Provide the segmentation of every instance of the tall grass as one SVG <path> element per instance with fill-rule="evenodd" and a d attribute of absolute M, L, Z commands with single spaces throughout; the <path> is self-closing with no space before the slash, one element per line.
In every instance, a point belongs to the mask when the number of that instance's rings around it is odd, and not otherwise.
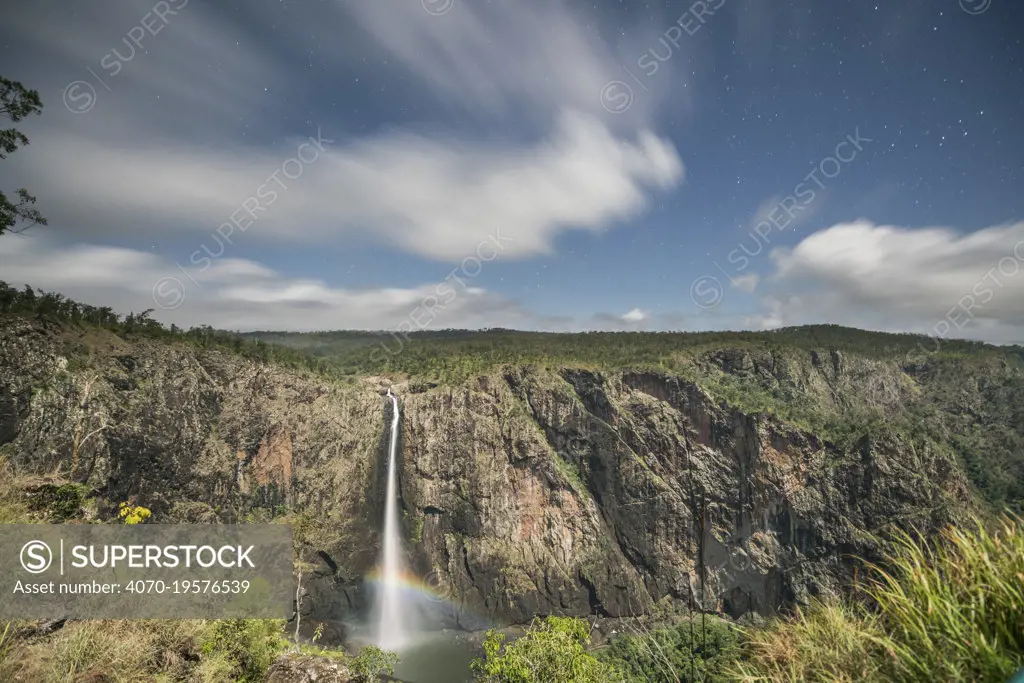
<path fill-rule="evenodd" d="M 19 497 L 20 490 L 17 484 L 18 477 L 0 448 L 0 524 L 12 524 L 27 523 L 29 520 L 27 507 Z"/>
<path fill-rule="evenodd" d="M 882 681 L 1005 682 L 1024 665 L 1024 520 L 1015 516 L 1003 516 L 990 528 L 977 521 L 971 529 L 948 528 L 932 543 L 904 533 L 898 536 L 883 568 L 872 566 L 864 605 L 850 603 L 818 604 L 768 628 L 748 631 L 744 660 L 731 672 L 741 681 L 796 681 L 825 682 Z"/>
<path fill-rule="evenodd" d="M 288 647 L 283 620 L 237 619 L 222 621 L 154 619 L 150 620 L 95 620 L 68 622 L 64 627 L 44 637 L 18 637 L 18 626 L 31 630 L 31 622 L 8 625 L 6 641 L 0 637 L 0 681 L 23 681 L 35 683 L 131 683 L 148 682 L 231 683 L 263 681 L 270 664 Z"/>
<path fill-rule="evenodd" d="M 53 683 L 71 681 L 107 681 L 114 683 L 154 680 L 158 671 L 171 679 L 190 668 L 204 627 L 203 622 L 193 621 L 87 621 L 70 623 L 46 638 L 15 640 L 5 652 L 0 652 L 0 681 L 37 681 L 41 683 Z"/>

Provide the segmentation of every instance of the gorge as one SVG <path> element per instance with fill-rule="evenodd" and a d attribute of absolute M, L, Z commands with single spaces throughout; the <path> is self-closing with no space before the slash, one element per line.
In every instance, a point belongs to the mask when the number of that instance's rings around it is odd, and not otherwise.
<path fill-rule="evenodd" d="M 740 618 L 751 613 L 766 615 L 843 591 L 853 579 L 854 557 L 871 558 L 895 528 L 931 530 L 983 505 L 978 478 L 958 455 L 980 433 L 1020 438 L 1021 362 L 1015 351 L 982 349 L 968 359 L 937 356 L 913 364 L 902 357 L 818 344 L 760 345 L 749 340 L 698 348 L 678 367 L 597 367 L 585 364 L 502 363 L 448 384 L 399 372 L 338 379 L 179 340 L 9 319 L 0 330 L 0 455 L 21 471 L 65 474 L 108 502 L 136 497 L 162 522 L 262 521 L 292 510 L 314 520 L 316 533 L 298 541 L 309 547 L 315 568 L 304 587 L 302 626 L 307 635 L 323 623 L 325 641 L 345 642 L 353 618 L 375 612 L 364 578 L 384 557 L 376 640 L 386 645 L 409 635 L 393 578 L 401 573 L 399 535 L 408 572 L 431 584 L 440 628 L 475 630 L 494 624 L 523 624 L 539 613 L 586 616 L 602 620 L 672 610 L 703 610 Z M 844 440 L 807 416 L 853 416 L 869 407 L 885 418 Z M 933 421 L 917 431 L 908 427 L 911 409 L 929 410 Z M 772 410 L 750 406 L 761 394 L 778 397 Z"/>

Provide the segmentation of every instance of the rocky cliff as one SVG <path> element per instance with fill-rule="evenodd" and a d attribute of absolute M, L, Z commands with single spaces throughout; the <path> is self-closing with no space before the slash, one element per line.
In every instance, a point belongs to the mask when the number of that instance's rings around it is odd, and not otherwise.
<path fill-rule="evenodd" d="M 377 376 L 346 382 L 251 361 L 184 342 L 122 337 L 96 327 L 74 328 L 6 317 L 0 320 L 0 454 L 18 470 L 85 482 L 109 505 L 132 496 L 153 510 L 155 521 L 207 522 L 267 518 L 288 510 L 304 511 L 322 523 L 313 554 L 319 564 L 304 607 L 315 620 L 335 620 L 364 606 L 360 580 L 377 559 L 390 405 L 382 395 L 390 385 L 402 401 L 401 497 L 411 566 L 451 599 L 451 620 L 471 628 L 485 617 L 515 623 L 543 613 L 621 616 L 651 612 L 659 603 L 719 611 L 735 616 L 751 611 L 767 613 L 841 590 L 851 579 L 855 556 L 873 558 L 880 541 L 896 527 L 930 530 L 969 509 L 974 496 L 958 464 L 946 450 L 882 427 L 843 447 L 767 412 L 745 412 L 684 373 L 504 365 L 453 386 L 436 386 L 413 379 Z M 817 352 L 776 358 L 726 350 L 705 355 L 700 362 L 727 375 L 791 390 L 795 400 L 842 402 L 844 391 L 884 407 L 922 390 L 898 365 Z"/>

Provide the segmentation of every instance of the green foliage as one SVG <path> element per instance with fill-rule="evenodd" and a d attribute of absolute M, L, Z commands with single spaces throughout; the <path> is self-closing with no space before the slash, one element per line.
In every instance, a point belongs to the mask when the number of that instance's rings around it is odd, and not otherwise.
<path fill-rule="evenodd" d="M 284 346 L 270 345 L 259 339 L 249 339 L 234 333 L 218 330 L 206 325 L 183 330 L 172 325 L 168 329 L 152 318 L 153 309 L 122 316 L 108 307 L 96 307 L 71 300 L 58 293 L 36 290 L 29 286 L 19 290 L 0 280 L 0 316 L 7 315 L 31 317 L 41 320 L 65 323 L 80 327 L 99 327 L 128 338 L 146 338 L 185 343 L 204 349 L 236 354 L 258 363 L 272 363 L 286 367 L 313 372 L 320 375 L 343 377 L 334 364 L 323 359 Z M 72 357 L 68 363 L 81 362 Z"/>
<path fill-rule="evenodd" d="M 555 454 L 553 461 L 555 465 L 568 481 L 573 490 L 581 495 L 589 497 L 590 493 L 584 481 L 578 468 L 573 464 L 567 461 L 562 454 Z"/>
<path fill-rule="evenodd" d="M 258 683 L 263 681 L 267 671 L 277 656 L 287 648 L 288 642 L 283 631 L 285 624 L 284 620 L 260 619 L 232 619 L 211 622 L 204 636 L 201 648 L 204 656 L 225 661 L 231 666 L 233 679 L 245 683 Z"/>
<path fill-rule="evenodd" d="M 249 332 L 241 336 L 296 348 L 333 362 L 344 371 L 374 373 L 406 373 L 417 378 L 456 382 L 508 363 L 601 368 L 639 368 L 682 369 L 687 359 L 723 349 L 764 350 L 790 348 L 809 352 L 833 349 L 879 359 L 904 359 L 934 348 L 934 341 L 922 335 L 875 333 L 833 325 L 818 325 L 759 332 L 609 332 L 563 333 L 526 332 L 506 329 L 417 331 L 403 335 L 384 332 L 337 331 L 301 333 Z M 980 342 L 944 340 L 939 355 L 952 356 L 1004 355 L 1001 351 Z"/>
<path fill-rule="evenodd" d="M 46 225 L 47 221 L 33 206 L 37 200 L 26 189 L 22 188 L 16 191 L 18 200 L 12 203 L 3 192 L 0 192 L 0 234 L 7 232 L 21 232 L 36 224 Z M 0 116 L 4 116 L 16 123 L 27 116 L 41 113 L 42 105 L 38 92 L 24 87 L 21 83 L 0 76 Z M 20 147 L 30 144 L 28 138 L 16 128 L 0 130 L 0 159 L 4 159 Z"/>
<path fill-rule="evenodd" d="M 0 663 L 9 655 L 13 639 L 13 631 L 11 622 L 6 622 L 2 633 L 0 633 Z"/>
<path fill-rule="evenodd" d="M 609 646 L 595 653 L 599 659 L 622 670 L 628 683 L 666 683 L 723 681 L 727 670 L 735 661 L 739 653 L 739 631 L 727 621 L 711 616 L 702 618 L 698 617 L 666 628 L 650 631 L 634 628 L 631 632 L 614 639 Z"/>
<path fill-rule="evenodd" d="M 272 518 L 271 523 L 289 524 L 292 528 L 292 535 L 297 557 L 312 556 L 318 549 L 331 542 L 337 530 L 333 522 L 325 516 L 306 511 L 301 512 L 289 511 L 282 516 Z"/>
<path fill-rule="evenodd" d="M 382 649 L 373 645 L 368 645 L 363 648 L 358 655 L 348 662 L 348 667 L 356 674 L 360 681 L 368 683 L 373 683 L 379 680 L 381 675 L 392 675 L 394 666 L 400 660 L 396 653 Z"/>
<path fill-rule="evenodd" d="M 220 661 L 201 662 L 196 640 L 204 628 L 204 622 L 197 620 L 155 620 L 70 620 L 62 627 L 44 637 L 34 635 L 39 622 L 24 621 L 12 623 L 7 640 L 0 652 L 0 681 L 30 681 L 34 683 L 104 682 L 115 683 L 190 681 L 204 681 L 208 683 L 230 683 L 230 669 Z M 220 676 L 208 675 L 216 671 L 223 672 Z"/>
<path fill-rule="evenodd" d="M 935 544 L 901 533 L 882 568 L 876 567 L 865 592 L 866 603 L 844 602 L 818 605 L 761 631 L 750 631 L 744 659 L 734 668 L 735 677 L 743 681 L 878 682 L 909 683 L 919 681 L 1006 681 L 1024 665 L 1024 522 L 1019 517 L 1003 516 L 991 530 L 978 521 L 974 529 L 946 529 Z"/>
<path fill-rule="evenodd" d="M 424 525 L 424 515 L 416 515 L 413 517 L 410 538 L 414 544 L 420 544 L 422 541 L 422 537 Z"/>
<path fill-rule="evenodd" d="M 487 633 L 483 646 L 485 658 L 473 660 L 471 667 L 478 681 L 485 683 L 603 683 L 618 683 L 624 680 L 622 674 L 613 665 L 600 661 L 587 650 L 590 640 L 590 626 L 585 620 L 550 616 L 542 620 L 536 618 L 525 634 L 511 643 L 505 643 L 505 635 L 492 630 Z"/>
<path fill-rule="evenodd" d="M 355 675 L 354 680 L 360 683 L 374 683 L 384 676 L 391 676 L 394 671 L 394 666 L 399 660 L 397 653 L 385 650 L 373 645 L 367 645 L 355 656 L 350 655 L 342 650 L 315 646 L 322 633 L 322 624 L 317 627 L 312 638 L 312 644 L 300 644 L 291 647 L 291 651 L 296 651 L 300 654 L 330 659 L 339 662 Z"/>
<path fill-rule="evenodd" d="M 33 511 L 45 512 L 52 523 L 62 523 L 79 517 L 83 506 L 87 501 L 90 488 L 84 485 L 75 483 L 68 483 L 64 484 L 44 484 L 31 491 L 30 506 Z"/>

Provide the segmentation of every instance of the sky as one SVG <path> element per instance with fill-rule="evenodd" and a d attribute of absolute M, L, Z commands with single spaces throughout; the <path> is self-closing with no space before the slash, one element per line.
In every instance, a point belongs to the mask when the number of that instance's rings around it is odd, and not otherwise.
<path fill-rule="evenodd" d="M 44 112 L 16 124 L 32 141 L 0 163 L 0 189 L 32 191 L 50 224 L 0 236 L 0 280 L 42 288 L 124 312 L 150 309 L 161 322 L 245 330 L 511 328 L 541 330 L 755 330 L 819 322 L 1008 343 L 1024 342 L 1024 9 L 1018 0 L 706 0 L 695 2 L 561 2 L 554 0 L 169 0 L 137 2 L 22 3 L 0 9 L 0 74 L 40 91 Z"/>

